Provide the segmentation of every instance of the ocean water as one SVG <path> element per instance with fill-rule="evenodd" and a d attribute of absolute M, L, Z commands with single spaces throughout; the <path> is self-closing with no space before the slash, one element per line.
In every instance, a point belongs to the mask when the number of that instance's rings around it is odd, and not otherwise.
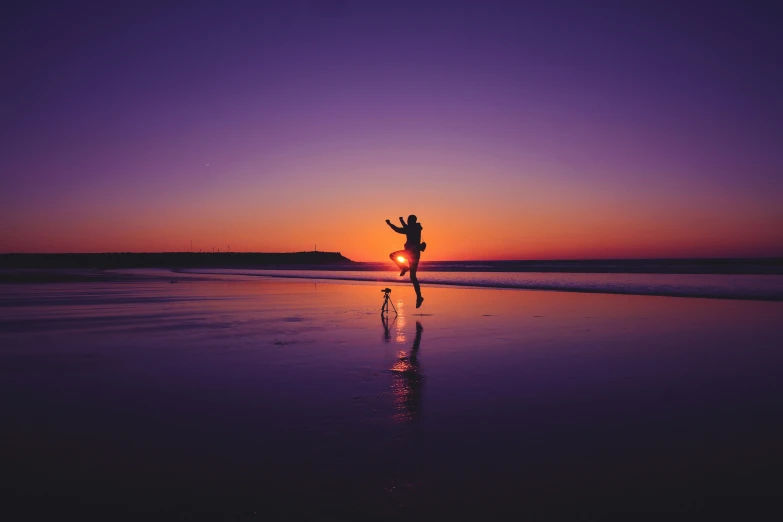
<path fill-rule="evenodd" d="M 445 285 L 452 286 L 620 294 L 778 301 L 783 300 L 783 274 L 713 273 L 623 273 L 601 272 L 583 273 L 522 271 L 514 270 L 513 266 L 490 262 L 481 264 L 433 264 L 421 267 L 418 276 L 422 285 Z M 408 279 L 388 270 L 388 265 L 365 264 L 358 270 L 249 269 L 245 268 L 227 269 L 184 269 L 177 272 L 190 274 L 288 278 L 299 279 L 359 281 L 372 281 L 380 283 L 406 283 Z"/>

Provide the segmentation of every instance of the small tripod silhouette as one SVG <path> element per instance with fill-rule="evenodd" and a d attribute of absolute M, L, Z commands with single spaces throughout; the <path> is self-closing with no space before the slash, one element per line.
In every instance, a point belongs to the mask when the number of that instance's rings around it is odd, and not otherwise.
<path fill-rule="evenodd" d="M 382 315 L 384 312 L 389 313 L 389 303 L 397 316 L 398 313 L 393 303 L 390 298 L 391 288 L 386 288 L 381 290 L 384 295 L 384 300 L 383 304 L 381 308 Z"/>

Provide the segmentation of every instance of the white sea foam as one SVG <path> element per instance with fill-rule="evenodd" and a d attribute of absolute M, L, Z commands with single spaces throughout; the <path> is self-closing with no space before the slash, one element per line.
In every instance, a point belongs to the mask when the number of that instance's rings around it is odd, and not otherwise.
<path fill-rule="evenodd" d="M 419 279 L 423 285 L 449 285 L 454 286 L 603 293 L 756 300 L 783 301 L 783 275 L 687 274 L 574 273 L 445 271 L 441 272 L 420 272 Z M 218 275 L 231 275 L 326 280 L 370 281 L 387 283 L 392 282 L 408 282 L 408 277 L 401 278 L 395 273 L 384 271 L 289 270 L 231 269 L 183 269 L 182 273 Z"/>

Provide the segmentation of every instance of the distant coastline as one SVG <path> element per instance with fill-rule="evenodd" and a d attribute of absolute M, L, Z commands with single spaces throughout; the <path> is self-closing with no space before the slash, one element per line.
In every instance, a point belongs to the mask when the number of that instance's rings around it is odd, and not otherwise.
<path fill-rule="evenodd" d="M 350 266 L 354 262 L 337 252 L 307 251 L 309 252 L 275 253 L 231 252 L 217 253 L 210 252 L 204 253 L 198 252 L 140 253 L 125 252 L 113 253 L 83 253 L 49 254 L 20 253 L 0 254 L 0 268 L 7 269 L 103 269 L 126 268 L 209 268 L 295 266 L 300 268 L 304 266 L 322 267 L 332 265 Z"/>

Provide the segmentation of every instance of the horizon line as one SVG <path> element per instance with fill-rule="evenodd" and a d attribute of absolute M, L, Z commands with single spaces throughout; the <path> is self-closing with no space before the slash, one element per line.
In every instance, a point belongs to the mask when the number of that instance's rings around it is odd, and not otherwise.
<path fill-rule="evenodd" d="M 699 260 L 772 260 L 783 261 L 783 256 L 776 256 L 707 256 L 685 257 L 619 257 L 597 258 L 588 257 L 584 258 L 563 258 L 557 259 L 553 258 L 541 259 L 534 258 L 496 259 L 442 259 L 422 260 L 422 263 L 475 262 L 569 262 L 592 261 L 667 261 L 686 260 L 690 261 Z M 205 254 L 258 255 L 305 254 L 337 254 L 354 263 L 372 263 L 385 261 L 355 261 L 343 255 L 338 251 L 327 251 L 307 250 L 305 251 L 271 252 L 251 251 L 201 251 L 197 252 L 187 251 L 115 251 L 93 252 L 0 252 L 0 256 L 11 256 L 28 255 L 32 256 L 93 255 L 129 254 L 140 255 L 198 255 Z"/>

